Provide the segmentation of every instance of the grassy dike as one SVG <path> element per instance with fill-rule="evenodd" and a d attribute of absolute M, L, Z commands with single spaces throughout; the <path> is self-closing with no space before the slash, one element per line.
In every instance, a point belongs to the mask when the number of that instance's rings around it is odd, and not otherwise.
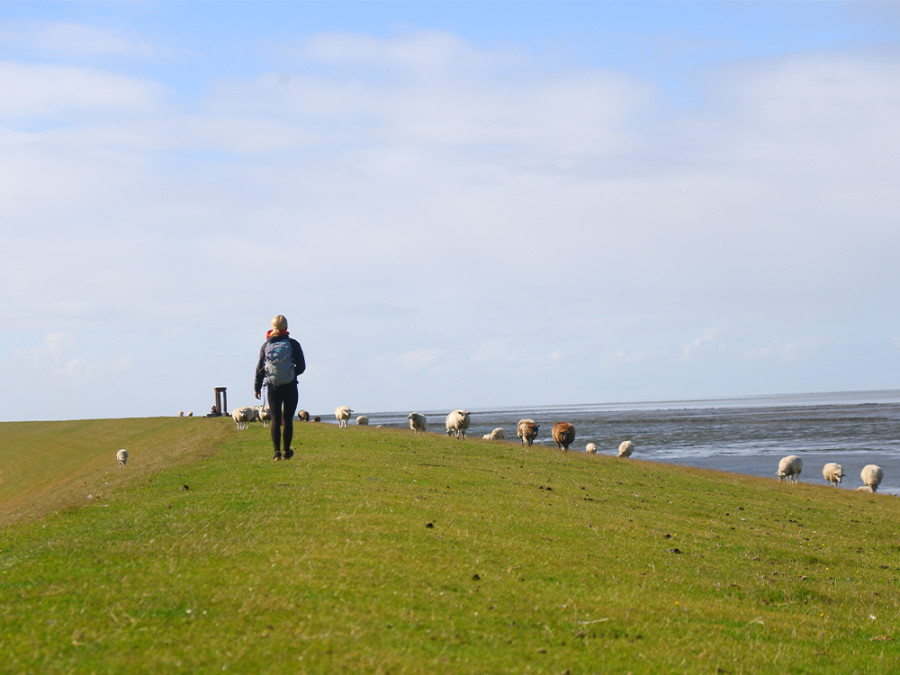
<path fill-rule="evenodd" d="M 238 433 L 230 420 L 197 418 L 0 424 L 0 673 L 254 672 L 626 673 L 893 673 L 900 667 L 900 501 L 896 498 L 660 464 L 471 439 L 464 441 L 400 430 L 299 423 L 294 460 L 272 463 L 267 431 L 258 426 Z M 126 446 L 132 455 L 124 470 L 115 466 L 114 451 Z"/>

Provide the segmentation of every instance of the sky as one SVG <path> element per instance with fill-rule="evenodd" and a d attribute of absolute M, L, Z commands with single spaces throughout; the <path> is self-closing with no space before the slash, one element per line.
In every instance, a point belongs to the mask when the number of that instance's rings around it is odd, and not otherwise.
<path fill-rule="evenodd" d="M 898 388 L 900 273 L 900 3 L 860 1 L 456 2 L 10 2 L 0 4 L 0 421 L 136 417 L 210 412 L 215 387 L 227 387 L 229 409 L 253 403 L 253 373 L 272 316 L 284 313 L 309 367 L 300 380 L 300 407 L 324 416 L 343 404 L 359 413 L 516 407 Z"/>

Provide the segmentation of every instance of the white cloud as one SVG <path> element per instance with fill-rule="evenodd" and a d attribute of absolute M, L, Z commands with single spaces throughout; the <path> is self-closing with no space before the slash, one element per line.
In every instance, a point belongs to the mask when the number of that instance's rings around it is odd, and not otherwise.
<path fill-rule="evenodd" d="M 53 22 L 55 23 L 0 24 L 0 42 L 19 47 L 30 47 L 49 54 L 71 56 L 117 56 L 156 57 L 167 54 L 168 50 L 154 44 L 135 31 L 115 31 L 89 24 L 66 22 Z"/>
<path fill-rule="evenodd" d="M 68 65 L 26 64 L 0 61 L 0 80 L 5 94 L 0 99 L 0 118 L 41 119 L 67 120 L 69 116 L 89 112 L 148 113 L 158 110 L 165 88 L 159 84 L 95 69 Z"/>
<path fill-rule="evenodd" d="M 714 330 L 707 330 L 704 334 L 697 337 L 688 344 L 683 347 L 682 352 L 682 360 L 689 360 L 697 357 L 698 352 L 709 349 L 717 342 L 718 336 L 718 331 Z"/>
<path fill-rule="evenodd" d="M 459 36 L 421 31 L 390 38 L 326 34 L 306 40 L 294 61 L 241 70 L 217 70 L 187 97 L 170 96 L 174 81 L 121 75 L 111 60 L 107 68 L 6 61 L 0 65 L 0 216 L 7 244 L 0 252 L 0 314 L 6 330 L 29 330 L 48 314 L 70 337 L 22 353 L 54 360 L 55 369 L 83 377 L 148 371 L 118 352 L 108 363 L 89 351 L 81 330 L 151 325 L 173 352 L 199 327 L 234 338 L 232 349 L 259 349 L 246 337 L 250 323 L 284 312 L 310 340 L 311 396 L 337 399 L 359 383 L 360 372 L 399 378 L 392 392 L 449 372 L 457 389 L 494 368 L 536 402 L 554 371 L 579 367 L 583 392 L 569 386 L 566 398 L 614 399 L 596 389 L 599 373 L 629 385 L 629 396 L 642 397 L 628 374 L 642 373 L 652 399 L 668 384 L 659 365 L 715 376 L 724 360 L 816 359 L 849 316 L 861 326 L 896 295 L 894 252 L 900 248 L 894 177 L 900 173 L 900 101 L 891 95 L 900 67 L 889 60 L 813 55 L 723 68 L 709 83 L 710 107 L 671 111 L 646 80 L 589 65 L 545 67 L 525 51 L 478 48 Z M 63 47 L 75 54 L 91 32 L 56 26 Z M 97 53 L 122 53 L 115 34 L 97 35 Z M 732 343 L 748 333 L 763 350 Z M 468 384 L 502 399 L 502 387 Z M 373 375 L 369 391 L 384 391 Z M 842 325 L 824 325 L 837 314 Z"/>

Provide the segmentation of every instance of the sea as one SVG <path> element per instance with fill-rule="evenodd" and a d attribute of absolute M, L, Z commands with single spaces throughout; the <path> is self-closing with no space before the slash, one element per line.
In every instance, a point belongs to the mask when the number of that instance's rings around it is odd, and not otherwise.
<path fill-rule="evenodd" d="M 678 464 L 775 479 L 780 457 L 795 453 L 804 460 L 800 481 L 825 485 L 821 469 L 827 461 L 842 464 L 844 476 L 840 489 L 855 489 L 861 485 L 860 472 L 866 464 L 880 464 L 885 474 L 878 492 L 900 496 L 900 390 L 886 390 L 754 396 L 676 401 L 655 401 L 502 408 L 471 410 L 467 438 L 479 438 L 500 426 L 507 440 L 517 441 L 516 427 L 520 418 L 533 418 L 541 427 L 535 446 L 556 450 L 550 431 L 555 422 L 566 421 L 575 425 L 576 439 L 570 450 L 583 452 L 587 443 L 596 443 L 599 454 L 616 455 L 620 442 L 630 439 L 636 447 L 630 461 L 650 461 Z M 370 425 L 408 428 L 407 411 L 367 413 Z M 427 431 L 444 433 L 444 421 L 449 410 L 418 410 L 427 417 Z"/>

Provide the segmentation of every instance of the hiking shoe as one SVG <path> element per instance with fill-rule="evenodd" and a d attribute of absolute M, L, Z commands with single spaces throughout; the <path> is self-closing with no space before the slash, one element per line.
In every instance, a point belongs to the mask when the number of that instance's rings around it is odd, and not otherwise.
<path fill-rule="evenodd" d="M 284 459 L 287 460 L 293 457 L 294 453 L 295 452 L 291 449 L 286 449 L 284 452 Z"/>
<path fill-rule="evenodd" d="M 274 454 L 273 461 L 278 461 L 282 459 L 282 456 L 280 452 L 277 452 Z"/>

